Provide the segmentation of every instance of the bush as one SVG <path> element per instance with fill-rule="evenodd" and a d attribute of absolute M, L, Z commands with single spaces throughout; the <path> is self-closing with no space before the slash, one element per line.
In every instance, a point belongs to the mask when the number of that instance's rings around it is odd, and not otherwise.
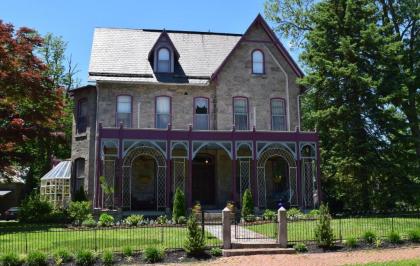
<path fill-rule="evenodd" d="M 185 196 L 181 189 L 177 187 L 174 197 L 173 205 L 172 218 L 174 222 L 178 222 L 178 218 L 181 216 L 184 216 L 185 218 L 186 213 Z"/>
<path fill-rule="evenodd" d="M 416 229 L 418 230 L 410 230 L 408 233 L 408 240 L 413 241 L 411 242 L 416 242 L 416 243 L 420 242 L 420 229 Z"/>
<path fill-rule="evenodd" d="M 133 252 L 133 248 L 130 246 L 125 246 L 124 248 L 123 246 L 122 253 L 124 257 L 132 257 L 134 253 Z"/>
<path fill-rule="evenodd" d="M 114 261 L 114 257 L 112 252 L 107 250 L 102 253 L 102 257 L 101 257 L 103 264 L 107 266 L 112 265 L 113 265 Z"/>
<path fill-rule="evenodd" d="M 210 254 L 215 257 L 219 257 L 222 256 L 222 249 L 215 247 L 214 247 L 210 249 Z"/>
<path fill-rule="evenodd" d="M 18 217 L 20 222 L 29 223 L 41 223 L 50 222 L 52 217 L 53 208 L 52 204 L 48 201 L 44 199 L 37 193 L 33 193 L 23 200 L 21 206 L 19 210 Z"/>
<path fill-rule="evenodd" d="M 246 222 L 255 222 L 256 220 L 256 216 L 251 214 L 246 216 L 245 215 L 244 220 Z"/>
<path fill-rule="evenodd" d="M 392 231 L 388 236 L 388 240 L 390 243 L 397 244 L 402 242 L 401 239 L 401 237 L 399 233 L 398 232 Z"/>
<path fill-rule="evenodd" d="M 263 214 L 263 216 L 264 220 L 275 221 L 277 218 L 276 212 L 268 209 L 266 209 Z"/>
<path fill-rule="evenodd" d="M 373 244 L 375 242 L 376 238 L 376 234 L 371 231 L 366 231 L 362 236 L 363 239 L 369 244 Z"/>
<path fill-rule="evenodd" d="M 289 208 L 291 209 L 287 210 L 287 215 L 286 213 L 287 218 L 293 220 L 303 217 L 304 215 L 299 209 L 295 208 Z"/>
<path fill-rule="evenodd" d="M 144 216 L 142 215 L 131 215 L 129 216 L 125 219 L 125 223 L 131 226 L 136 226 L 144 220 Z"/>
<path fill-rule="evenodd" d="M 177 223 L 180 224 L 186 224 L 187 222 L 187 220 L 185 216 L 182 216 L 178 217 Z"/>
<path fill-rule="evenodd" d="M 254 207 L 252 195 L 250 189 L 246 189 L 243 195 L 242 202 L 242 208 L 241 213 L 242 217 L 245 217 L 249 215 L 253 215 L 254 213 Z"/>
<path fill-rule="evenodd" d="M 312 210 L 308 213 L 305 215 L 309 218 L 315 218 L 319 217 L 320 213 L 321 212 L 317 209 L 314 209 Z"/>
<path fill-rule="evenodd" d="M 114 217 L 106 213 L 102 213 L 100 216 L 98 224 L 101 226 L 106 227 L 112 226 L 114 222 Z"/>
<path fill-rule="evenodd" d="M 146 247 L 148 248 L 144 249 L 143 256 L 143 260 L 149 263 L 153 263 L 162 261 L 164 259 L 165 253 L 163 249 L 162 248 L 152 247 Z"/>
<path fill-rule="evenodd" d="M 83 266 L 89 266 L 94 264 L 96 260 L 95 256 L 93 252 L 89 250 L 80 250 L 76 253 L 76 257 L 75 259 L 76 265 Z"/>
<path fill-rule="evenodd" d="M 10 252 L 8 253 L 2 254 L 0 257 L 0 261 L 2 266 L 19 266 L 24 264 L 24 261 L 20 259 L 18 255 L 16 253 Z"/>
<path fill-rule="evenodd" d="M 96 222 L 91 214 L 89 214 L 87 218 L 83 221 L 81 225 L 87 227 L 96 227 L 97 223 Z"/>
<path fill-rule="evenodd" d="M 192 212 L 196 214 L 200 214 L 202 211 L 201 205 L 200 202 L 197 201 L 194 205 L 192 209 Z"/>
<path fill-rule="evenodd" d="M 325 248 L 330 248 L 334 245 L 333 238 L 333 232 L 331 226 L 331 215 L 330 215 L 328 206 L 326 205 L 321 204 L 320 209 L 319 221 L 315 228 L 315 238 L 319 246 Z"/>
<path fill-rule="evenodd" d="M 80 225 L 84 220 L 88 219 L 90 214 L 91 214 L 91 206 L 90 202 L 86 201 L 73 201 L 75 202 L 70 202 L 68 210 L 69 214 L 69 215 L 77 225 Z"/>
<path fill-rule="evenodd" d="M 54 260 L 59 266 L 62 263 L 67 263 L 71 261 L 73 258 L 73 257 L 67 250 L 63 249 L 59 250 L 54 253 Z M 57 263 L 60 262 L 62 262 L 61 263 Z"/>
<path fill-rule="evenodd" d="M 46 254 L 40 251 L 33 251 L 29 253 L 27 259 L 27 265 L 30 266 L 44 266 L 48 265 L 48 258 Z"/>
<path fill-rule="evenodd" d="M 352 237 L 348 237 L 348 238 L 344 240 L 344 245 L 350 248 L 353 248 L 357 246 L 357 242 L 356 238 Z"/>
<path fill-rule="evenodd" d="M 204 238 L 200 229 L 194 216 L 190 216 L 187 223 L 187 238 L 184 244 L 184 249 L 189 256 L 197 256 L 203 254 L 205 247 L 205 243 Z"/>
<path fill-rule="evenodd" d="M 308 250 L 307 246 L 303 243 L 298 243 L 293 246 L 293 247 L 297 252 L 304 253 L 308 251 Z"/>
<path fill-rule="evenodd" d="M 166 224 L 168 222 L 168 218 L 166 216 L 162 215 L 160 216 L 156 219 L 156 223 L 159 224 Z"/>

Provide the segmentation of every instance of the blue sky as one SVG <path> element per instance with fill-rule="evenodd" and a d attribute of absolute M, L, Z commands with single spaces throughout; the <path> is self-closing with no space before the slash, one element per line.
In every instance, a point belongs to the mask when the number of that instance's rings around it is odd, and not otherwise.
<path fill-rule="evenodd" d="M 177 0 L 170 1 L 156 0 L 152 1 L 130 0 L 101 0 L 74 0 L 70 1 L 48 0 L 31 1 L 17 0 L 0 0 L 0 19 L 13 24 L 17 27 L 25 26 L 36 29 L 42 34 L 49 32 L 62 37 L 68 42 L 67 54 L 72 56 L 74 62 L 78 64 L 79 71 L 78 76 L 82 81 L 82 85 L 87 84 L 89 58 L 92 40 L 93 31 L 95 27 L 151 28 L 158 29 L 188 30 L 239 33 L 243 33 L 259 12 L 263 15 L 264 0 L 213 0 L 209 1 Z M 296 59 L 296 53 L 291 53 Z M 285 47 L 288 43 L 284 42 Z"/>

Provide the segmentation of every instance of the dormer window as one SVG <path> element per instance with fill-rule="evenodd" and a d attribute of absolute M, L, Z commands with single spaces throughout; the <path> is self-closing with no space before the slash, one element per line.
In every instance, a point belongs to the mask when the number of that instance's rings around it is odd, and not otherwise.
<path fill-rule="evenodd" d="M 164 73 L 172 72 L 171 71 L 171 60 L 170 51 L 168 48 L 162 47 L 164 48 L 160 48 L 157 53 L 157 72 Z"/>

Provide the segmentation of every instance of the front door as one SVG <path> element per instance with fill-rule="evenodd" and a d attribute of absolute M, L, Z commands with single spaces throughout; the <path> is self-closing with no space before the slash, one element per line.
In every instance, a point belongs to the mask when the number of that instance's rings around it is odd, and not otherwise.
<path fill-rule="evenodd" d="M 193 161 L 192 170 L 192 199 L 194 204 L 197 201 L 199 201 L 201 205 L 214 205 L 215 201 L 215 175 L 214 177 L 215 169 L 214 158 L 211 156 L 202 156 L 198 155 Z"/>

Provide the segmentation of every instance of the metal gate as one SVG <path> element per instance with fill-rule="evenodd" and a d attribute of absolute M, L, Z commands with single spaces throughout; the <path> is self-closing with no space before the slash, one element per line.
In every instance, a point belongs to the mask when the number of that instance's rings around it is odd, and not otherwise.
<path fill-rule="evenodd" d="M 266 218 L 260 215 L 249 215 L 246 217 L 242 217 L 240 213 L 236 213 L 234 220 L 234 235 L 236 239 L 240 239 L 244 240 L 249 239 L 249 240 L 254 239 L 271 239 L 275 240 L 277 237 L 278 226 L 278 222 L 277 215 L 275 215 L 271 219 L 266 217 Z"/>

